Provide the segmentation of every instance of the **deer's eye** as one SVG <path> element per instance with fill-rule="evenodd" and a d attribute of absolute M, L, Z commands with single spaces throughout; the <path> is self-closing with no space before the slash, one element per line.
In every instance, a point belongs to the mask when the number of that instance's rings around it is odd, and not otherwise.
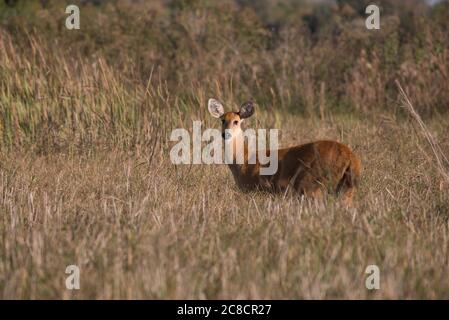
<path fill-rule="evenodd" d="M 234 120 L 233 123 L 234 125 L 238 125 L 238 120 Z"/>
<path fill-rule="evenodd" d="M 225 124 L 225 120 L 223 118 L 221 121 L 223 125 Z"/>

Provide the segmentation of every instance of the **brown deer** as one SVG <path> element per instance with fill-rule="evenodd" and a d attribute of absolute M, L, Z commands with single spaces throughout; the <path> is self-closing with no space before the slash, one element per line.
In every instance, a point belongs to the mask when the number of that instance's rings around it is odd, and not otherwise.
<path fill-rule="evenodd" d="M 244 120 L 254 114 L 254 105 L 252 101 L 243 103 L 238 112 L 225 112 L 221 103 L 214 99 L 208 99 L 208 110 L 212 116 L 221 120 L 222 124 L 222 136 L 226 143 L 234 150 L 233 155 L 234 159 L 229 165 L 231 171 L 238 186 L 242 189 L 248 190 L 261 189 L 276 192 L 285 192 L 289 190 L 295 190 L 300 194 L 313 199 L 321 199 L 329 191 L 342 196 L 343 201 L 346 205 L 350 205 L 360 176 L 360 160 L 349 147 L 336 141 L 318 141 L 292 147 L 277 150 L 277 172 L 271 175 L 261 175 L 259 170 L 263 167 L 256 156 L 256 161 L 251 164 L 248 160 L 251 156 L 251 152 L 248 147 L 243 134 L 241 125 Z M 243 163 L 239 164 L 236 160 L 239 150 L 243 150 Z M 274 151 L 266 150 L 267 154 Z"/>

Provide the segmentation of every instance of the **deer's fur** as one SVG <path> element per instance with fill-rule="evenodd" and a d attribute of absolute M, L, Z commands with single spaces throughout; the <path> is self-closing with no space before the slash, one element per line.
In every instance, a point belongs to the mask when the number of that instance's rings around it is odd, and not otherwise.
<path fill-rule="evenodd" d="M 254 107 L 251 101 L 243 103 L 238 112 L 225 112 L 223 107 L 216 99 L 210 99 L 208 107 L 212 116 L 221 119 L 223 136 L 225 140 L 234 150 L 234 159 L 239 149 L 244 151 L 244 164 L 237 164 L 235 160 L 229 166 L 236 182 L 239 187 L 246 190 L 261 189 L 277 192 L 285 192 L 289 190 L 295 190 L 300 194 L 312 198 L 322 198 L 328 191 L 342 196 L 343 200 L 347 205 L 351 204 L 352 200 L 360 175 L 361 164 L 358 156 L 347 146 L 336 141 L 323 140 L 278 150 L 278 169 L 274 175 L 260 175 L 261 165 L 257 159 L 255 164 L 248 163 L 251 155 L 245 142 L 241 127 L 243 120 L 251 116 L 254 112 Z"/>

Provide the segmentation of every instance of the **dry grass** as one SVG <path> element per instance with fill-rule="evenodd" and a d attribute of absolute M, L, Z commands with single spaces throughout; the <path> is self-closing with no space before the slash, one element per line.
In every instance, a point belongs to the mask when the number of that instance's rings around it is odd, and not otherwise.
<path fill-rule="evenodd" d="M 323 206 L 303 202 L 297 198 L 254 193 L 244 194 L 237 190 L 226 167 L 220 166 L 181 166 L 176 168 L 169 163 L 168 155 L 162 152 L 156 155 L 150 164 L 144 156 L 113 149 L 82 154 L 59 153 L 43 156 L 25 152 L 11 153 L 2 157 L 0 186 L 2 219 L 0 226 L 0 285 L 3 298 L 448 298 L 448 242 L 449 198 L 431 158 L 417 147 L 424 146 L 409 124 L 399 125 L 392 121 L 376 123 L 353 119 L 338 119 L 331 123 L 323 122 L 311 123 L 298 117 L 285 123 L 283 141 L 305 141 L 313 137 L 342 138 L 362 155 L 364 167 L 362 183 L 353 208 L 349 210 L 341 208 L 331 199 Z M 81 269 L 81 290 L 73 293 L 65 289 L 65 266 L 76 263 Z M 381 290 L 370 293 L 364 286 L 366 265 L 377 264 L 381 271 Z M 440 133 L 447 130 L 449 123 L 433 126 Z M 441 140 L 441 147 L 448 152 L 449 143 Z"/>
<path fill-rule="evenodd" d="M 449 123 L 445 111 L 449 100 L 447 76 L 449 49 L 443 19 L 421 26 L 424 34 L 431 34 L 424 43 L 419 42 L 420 34 L 399 43 L 401 32 L 394 19 L 382 35 L 356 34 L 353 23 L 334 19 L 341 29 L 334 40 L 329 34 L 312 35 L 292 24 L 281 27 L 277 36 L 269 33 L 253 9 L 240 10 L 232 0 L 215 5 L 202 1 L 194 1 L 195 10 L 177 3 L 147 2 L 112 1 L 103 7 L 84 6 L 83 34 L 68 34 L 48 17 L 59 12 L 56 1 L 47 9 L 38 9 L 29 20 L 1 12 L 0 41 L 0 298 L 280 298 L 449 298 L 449 190 L 448 185 Z M 206 100 L 212 96 L 224 101 L 229 108 L 252 95 L 259 105 L 249 126 L 281 129 L 281 145 L 292 145 L 322 138 L 339 140 L 350 145 L 362 157 L 362 179 L 353 208 L 344 209 L 332 197 L 324 204 L 309 203 L 296 197 L 238 191 L 226 166 L 173 166 L 169 160 L 169 134 L 174 127 L 192 128 L 192 120 L 202 120 L 205 127 L 218 126 L 207 114 Z M 70 291 L 65 288 L 65 268 L 72 263 L 81 268 L 81 291 Z M 380 291 L 367 291 L 365 268 L 375 263 L 381 270 Z M 393 82 L 398 78 L 405 89 L 398 90 Z M 378 40 L 386 46 L 374 46 Z"/>

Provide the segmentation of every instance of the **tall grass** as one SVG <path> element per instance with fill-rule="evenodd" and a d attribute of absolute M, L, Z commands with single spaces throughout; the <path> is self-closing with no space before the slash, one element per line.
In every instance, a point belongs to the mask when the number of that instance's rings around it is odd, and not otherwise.
<path fill-rule="evenodd" d="M 381 31 L 368 31 L 363 26 L 363 16 L 357 15 L 357 11 L 348 11 L 348 5 L 333 6 L 298 6 L 296 20 L 271 17 L 248 5 L 242 7 L 235 2 L 183 1 L 155 2 L 139 1 L 104 1 L 102 5 L 81 4 L 82 28 L 78 32 L 64 29 L 65 7 L 60 1 L 48 1 L 44 6 L 22 0 L 18 8 L 3 7 L 0 29 L 0 98 L 3 145 L 38 144 L 42 146 L 76 141 L 89 143 L 116 133 L 110 140 L 133 136 L 135 132 L 149 131 L 149 121 L 175 111 L 180 116 L 172 116 L 172 120 L 189 118 L 187 114 L 203 115 L 204 99 L 211 95 L 232 103 L 252 97 L 266 110 L 295 113 L 311 116 L 323 115 L 324 107 L 332 112 L 350 112 L 362 116 L 385 111 L 398 112 L 390 106 L 400 99 L 393 81 L 400 80 L 406 92 L 412 93 L 417 111 L 425 117 L 446 112 L 449 99 L 447 74 L 449 57 L 446 13 L 449 7 L 445 3 L 432 9 L 420 8 L 420 14 L 411 6 L 384 3 Z M 320 21 L 318 31 L 313 32 L 309 24 L 310 16 Z"/>
<path fill-rule="evenodd" d="M 354 1 L 337 1 L 337 5 L 315 5 L 293 1 L 153 1 L 81 1 L 81 31 L 71 31 L 64 29 L 64 5 L 59 1 L 19 1 L 15 7 L 0 6 L 0 298 L 449 298 L 448 262 L 449 195 L 447 181 L 449 80 L 447 3 L 430 9 L 414 1 L 400 2 L 382 1 L 382 30 L 366 31 L 363 26 L 363 16 Z M 362 157 L 363 175 L 353 208 L 345 210 L 331 197 L 322 204 L 313 204 L 296 197 L 240 192 L 225 166 L 175 166 L 169 162 L 169 134 L 173 128 L 191 128 L 193 120 L 202 120 L 205 128 L 219 126 L 207 115 L 207 98 L 218 97 L 229 110 L 251 96 L 257 103 L 256 115 L 247 122 L 249 126 L 281 129 L 281 145 L 291 145 L 318 139 L 336 139 L 349 145 Z M 81 290 L 72 291 L 65 289 L 65 268 L 72 263 L 81 268 Z M 365 289 L 365 268 L 374 263 L 381 269 L 381 289 L 375 292 Z"/>

